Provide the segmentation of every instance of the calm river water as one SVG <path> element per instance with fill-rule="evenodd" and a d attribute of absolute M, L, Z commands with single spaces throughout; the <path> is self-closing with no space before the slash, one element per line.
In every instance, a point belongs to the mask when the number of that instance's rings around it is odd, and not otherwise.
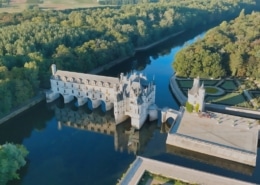
<path fill-rule="evenodd" d="M 123 123 L 116 127 L 113 126 L 112 112 L 102 113 L 101 108 L 94 111 L 89 111 L 86 107 L 78 109 L 71 104 L 65 106 L 59 103 L 50 105 L 47 105 L 43 102 L 30 110 L 0 126 L 0 143 L 10 142 L 24 144 L 29 151 L 28 160 L 27 164 L 21 171 L 21 179 L 10 183 L 10 185 L 111 185 L 116 184 L 118 180 L 138 155 L 169 162 L 176 164 L 209 172 L 219 174 L 260 184 L 260 161 L 258 156 L 257 162 L 257 166 L 254 168 L 237 164 L 233 164 L 182 150 L 174 149 L 165 145 L 166 135 L 158 122 L 146 123 L 140 131 L 131 132 L 129 121 Z M 170 107 L 178 110 L 179 106 L 171 93 L 169 86 L 169 79 L 173 73 L 171 65 L 177 51 L 201 37 L 203 37 L 204 33 L 192 31 L 194 33 L 186 33 L 176 38 L 149 51 L 138 54 L 133 58 L 102 73 L 103 75 L 114 76 L 119 76 L 120 72 L 128 73 L 132 71 L 136 71 L 144 73 L 151 81 L 154 77 L 157 87 L 156 102 L 159 107 Z M 86 120 L 90 120 L 101 128 L 78 129 Z M 105 131 L 101 127 L 108 127 Z"/>

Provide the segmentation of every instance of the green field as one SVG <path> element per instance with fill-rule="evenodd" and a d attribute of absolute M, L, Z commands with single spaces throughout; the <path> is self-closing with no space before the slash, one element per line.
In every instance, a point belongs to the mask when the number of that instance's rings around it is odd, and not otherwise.
<path fill-rule="evenodd" d="M 38 4 L 39 7 L 46 10 L 47 9 L 51 9 L 60 10 L 65 9 L 84 8 L 89 7 L 100 6 L 97 0 L 44 0 L 43 3 Z M 6 3 L 3 8 L 2 6 L 0 9 L 0 13 L 3 12 L 7 12 L 11 13 L 16 12 L 20 12 L 30 7 L 30 5 L 37 5 L 37 4 L 31 3 L 27 3 L 27 0 L 13 0 L 15 1 L 11 1 L 11 2 L 8 6 Z"/>
<path fill-rule="evenodd" d="M 206 93 L 213 94 L 217 93 L 218 91 L 218 89 L 214 87 L 205 87 L 205 89 Z"/>

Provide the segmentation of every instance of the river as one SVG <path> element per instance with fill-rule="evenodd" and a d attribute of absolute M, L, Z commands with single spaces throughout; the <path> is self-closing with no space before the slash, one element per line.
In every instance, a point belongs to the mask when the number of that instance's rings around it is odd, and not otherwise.
<path fill-rule="evenodd" d="M 47 105 L 43 102 L 22 114 L 7 122 L 0 126 L 0 144 L 7 142 L 23 144 L 30 152 L 27 158 L 27 165 L 20 172 L 21 180 L 12 181 L 9 185 L 99 185 L 103 184 L 110 185 L 116 184 L 118 180 L 126 171 L 137 155 L 139 155 L 205 171 L 260 184 L 260 169 L 260 161 L 258 156 L 257 162 L 257 166 L 254 168 L 216 159 L 205 156 L 201 157 L 197 154 L 182 150 L 175 149 L 174 151 L 165 144 L 167 134 L 162 131 L 160 123 L 156 121 L 151 123 L 146 122 L 142 129 L 133 133 L 131 130 L 129 120 L 115 127 L 113 124 L 113 119 L 112 112 L 103 113 L 100 108 L 91 112 L 85 107 L 79 109 L 72 104 L 64 105 L 58 101 L 56 104 Z M 137 53 L 136 56 L 106 71 L 102 72 L 102 75 L 115 76 L 119 76 L 120 72 L 129 73 L 133 71 L 143 72 L 150 80 L 154 79 L 157 87 L 156 96 L 156 104 L 160 107 L 170 107 L 178 110 L 179 106 L 171 93 L 169 86 L 169 79 L 174 72 L 171 66 L 175 53 L 187 45 L 194 42 L 199 38 L 203 37 L 204 32 L 202 30 L 189 33 L 185 33 L 146 52 Z M 99 125 L 95 128 L 81 129 L 80 128 L 85 120 L 90 120 L 94 125 Z"/>

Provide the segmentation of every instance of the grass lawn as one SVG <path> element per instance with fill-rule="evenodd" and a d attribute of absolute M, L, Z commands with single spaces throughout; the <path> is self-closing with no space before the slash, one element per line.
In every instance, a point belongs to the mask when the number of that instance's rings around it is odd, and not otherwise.
<path fill-rule="evenodd" d="M 242 93 L 229 93 L 225 94 L 226 95 L 216 97 L 212 96 L 207 96 L 206 101 L 207 102 L 209 102 L 221 104 L 233 106 L 247 105 L 247 101 Z"/>
<path fill-rule="evenodd" d="M 189 88 L 190 89 L 191 88 L 193 84 L 193 80 L 178 80 L 176 79 L 177 82 L 179 87 L 182 88 Z"/>
<path fill-rule="evenodd" d="M 225 80 L 223 84 L 220 85 L 220 87 L 226 90 L 233 90 L 233 91 L 237 90 L 237 86 L 234 81 L 235 80 Z"/>
<path fill-rule="evenodd" d="M 218 91 L 218 89 L 213 87 L 205 87 L 205 89 L 206 93 L 213 94 L 217 93 Z"/>
<path fill-rule="evenodd" d="M 207 86 L 213 86 L 217 84 L 220 80 L 201 80 L 201 82 L 204 82 L 204 85 Z"/>

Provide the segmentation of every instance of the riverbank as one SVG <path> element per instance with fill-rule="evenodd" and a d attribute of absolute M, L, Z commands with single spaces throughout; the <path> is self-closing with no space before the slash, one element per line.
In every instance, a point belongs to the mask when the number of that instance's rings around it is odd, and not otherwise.
<path fill-rule="evenodd" d="M 45 95 L 42 91 L 40 94 L 28 100 L 18 107 L 16 108 L 12 111 L 4 116 L 5 117 L 0 118 L 0 125 L 12 118 L 25 111 L 37 104 L 41 102 L 45 99 Z"/>
<path fill-rule="evenodd" d="M 97 74 L 112 67 L 129 59 L 132 57 L 138 52 L 144 51 L 150 49 L 155 46 L 164 42 L 171 38 L 175 37 L 183 33 L 184 33 L 184 31 L 180 31 L 180 32 L 175 33 L 163 38 L 162 39 L 158 41 L 145 46 L 136 48 L 132 55 L 130 56 L 123 57 L 110 62 L 107 64 L 99 67 L 89 72 L 91 74 Z M 26 110 L 39 103 L 45 99 L 45 95 L 42 91 L 41 95 L 38 95 L 28 100 L 20 106 L 16 108 L 12 111 L 1 118 L 0 119 L 0 124 L 1 124 L 16 116 Z"/>
<path fill-rule="evenodd" d="M 135 49 L 133 53 L 129 56 L 126 56 L 115 60 L 108 63 L 108 64 L 98 67 L 93 70 L 92 70 L 88 73 L 93 74 L 97 74 L 112 67 L 129 59 L 134 56 L 137 52 L 142 52 L 152 48 L 155 47 L 155 46 L 167 41 L 167 40 L 175 37 L 180 35 L 181 34 L 185 32 L 185 30 L 178 32 L 170 35 L 161 39 L 160 40 L 145 46 L 140 47 L 136 48 Z"/>

